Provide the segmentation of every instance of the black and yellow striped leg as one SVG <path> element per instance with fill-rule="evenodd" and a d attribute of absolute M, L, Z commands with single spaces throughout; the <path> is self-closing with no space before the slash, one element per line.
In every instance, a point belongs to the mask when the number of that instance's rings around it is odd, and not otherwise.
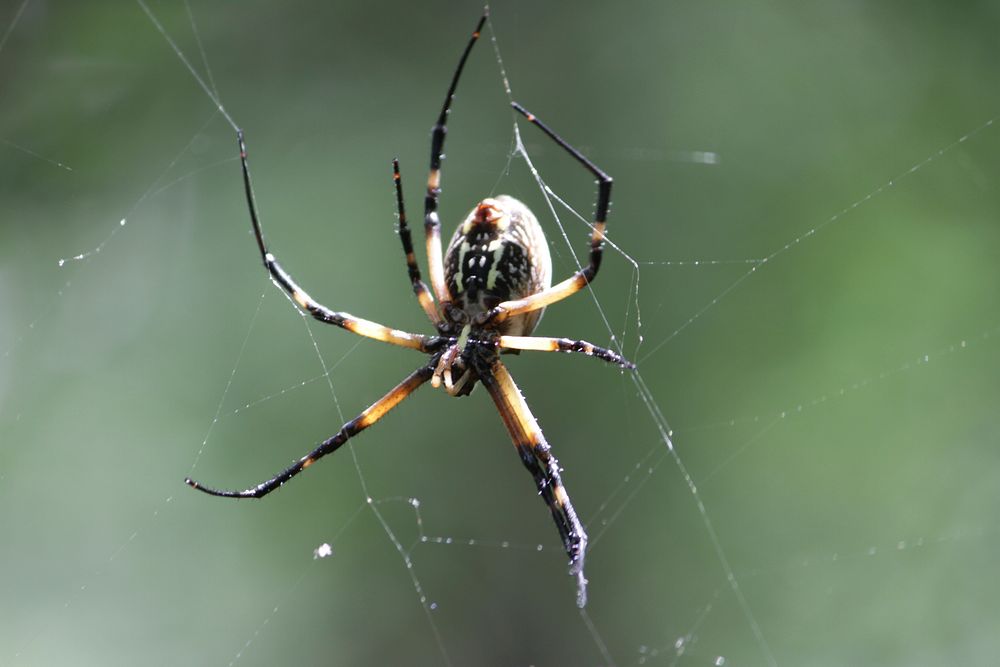
<path fill-rule="evenodd" d="M 441 112 L 432 130 L 430 168 L 427 184 L 424 224 L 426 237 L 426 249 L 428 260 L 428 269 L 433 291 L 440 304 L 446 304 L 450 299 L 446 285 L 438 209 L 440 192 L 441 167 L 445 139 L 447 131 L 447 118 L 450 111 L 458 81 L 471 51 L 478 39 L 488 16 L 488 7 L 480 19 L 461 57 L 448 89 Z"/>
<path fill-rule="evenodd" d="M 312 451 L 272 478 L 253 487 L 242 491 L 219 490 L 204 486 L 188 477 L 185 482 L 194 488 L 214 496 L 240 498 L 260 498 L 277 489 L 319 459 L 337 450 L 352 437 L 377 422 L 393 408 L 423 384 L 428 381 L 433 373 L 434 364 L 419 369 L 410 375 L 388 393 L 364 411 L 359 416 L 345 424 L 336 435 L 324 441 Z"/>
<path fill-rule="evenodd" d="M 432 323 L 440 330 L 442 319 L 441 315 L 427 285 L 423 282 L 412 243 L 412 235 L 406 218 L 399 164 L 398 159 L 393 159 L 393 176 L 395 188 L 399 226 L 398 231 L 406 259 L 408 274 L 415 294 L 421 307 Z"/>
<path fill-rule="evenodd" d="M 319 321 L 337 326 L 362 336 L 400 346 L 431 353 L 440 346 L 440 339 L 401 331 L 367 320 L 355 317 L 347 313 L 334 311 L 316 301 L 298 285 L 294 281 L 267 249 L 258 216 L 248 166 L 246 149 L 242 130 L 238 130 L 238 141 L 246 196 L 254 233 L 264 264 L 274 282 L 280 287 L 303 309 Z"/>
<path fill-rule="evenodd" d="M 634 369 L 636 365 L 612 350 L 600 347 L 586 341 L 563 338 L 557 338 L 530 336 L 499 336 L 498 346 L 502 349 L 525 350 L 551 352 L 579 353 L 613 363 L 627 369 Z"/>
<path fill-rule="evenodd" d="M 539 492 L 550 509 L 569 559 L 570 573 L 577 581 L 577 603 L 580 608 L 585 607 L 587 598 L 586 587 L 587 581 L 584 574 L 584 559 L 588 539 L 583 526 L 579 520 L 561 479 L 559 465 L 521 393 L 504 365 L 496 359 L 489 372 L 479 374 L 482 382 L 490 394 L 507 428 L 524 464 L 532 474 Z"/>
<path fill-rule="evenodd" d="M 520 113 L 531 123 L 536 126 L 594 175 L 597 180 L 598 192 L 593 229 L 590 242 L 589 263 L 569 278 L 542 291 L 520 299 L 503 302 L 479 317 L 480 323 L 490 322 L 499 323 L 513 316 L 544 308 L 577 292 L 594 280 L 601 264 L 607 217 L 609 210 L 612 179 L 592 162 L 569 144 L 517 102 L 512 102 L 513 108 Z"/>

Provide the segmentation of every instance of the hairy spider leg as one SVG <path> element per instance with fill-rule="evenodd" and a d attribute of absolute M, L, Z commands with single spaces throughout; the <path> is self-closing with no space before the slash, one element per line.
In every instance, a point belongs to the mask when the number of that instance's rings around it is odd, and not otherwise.
<path fill-rule="evenodd" d="M 584 559 L 588 539 L 585 530 L 576 513 L 566 489 L 561 480 L 559 464 L 552 454 L 543 434 L 514 380 L 500 360 L 496 358 L 488 372 L 481 373 L 481 381 L 490 394 L 506 426 L 524 465 L 531 473 L 541 496 L 550 509 L 569 559 L 570 573 L 577 579 L 577 603 L 580 608 L 585 607 L 587 598 L 586 587 L 587 581 L 584 574 Z"/>
<path fill-rule="evenodd" d="M 399 384 L 355 418 L 345 423 L 336 434 L 321 443 L 314 449 L 287 468 L 270 479 L 250 488 L 240 491 L 219 490 L 205 486 L 189 477 L 184 481 L 192 487 L 213 496 L 240 498 L 260 498 L 279 488 L 319 459 L 337 450 L 352 437 L 380 420 L 391 410 L 418 388 L 430 379 L 434 369 L 434 363 L 420 368 L 412 373 Z"/>
<path fill-rule="evenodd" d="M 434 326 L 441 332 L 442 316 L 427 286 L 423 281 L 412 243 L 412 236 L 407 220 L 404 203 L 401 177 L 398 159 L 394 159 L 392 163 L 399 224 L 398 233 L 402 244 L 407 266 L 408 273 L 414 293 L 421 307 Z"/>
<path fill-rule="evenodd" d="M 635 368 L 635 364 L 629 361 L 613 350 L 600 347 L 586 341 L 563 338 L 528 336 L 515 336 L 501 335 L 498 344 L 500 349 L 524 350 L 550 352 L 579 353 L 613 363 L 630 370 Z"/>
<path fill-rule="evenodd" d="M 441 167 L 445 137 L 447 132 L 447 118 L 450 111 L 458 81 L 471 51 L 478 40 L 482 29 L 488 17 L 488 6 L 484 11 L 461 57 L 448 89 L 441 112 L 432 130 L 430 168 L 427 184 L 424 221 L 429 273 L 434 294 L 443 308 L 451 300 L 445 282 L 445 275 L 438 209 L 440 193 Z"/>
<path fill-rule="evenodd" d="M 237 133 L 245 191 L 255 237 L 265 266 L 274 282 L 280 287 L 304 310 L 319 321 L 337 326 L 359 335 L 395 345 L 432 353 L 440 346 L 440 339 L 390 328 L 375 322 L 356 317 L 344 312 L 336 312 L 316 301 L 293 280 L 269 251 L 265 243 L 257 211 L 249 172 L 247 154 L 243 131 L 238 129 Z"/>
<path fill-rule="evenodd" d="M 482 314 L 480 322 L 498 323 L 516 315 L 544 308 L 577 292 L 594 280 L 601 263 L 607 216 L 609 208 L 612 179 L 592 162 L 570 145 L 533 114 L 516 102 L 512 102 L 512 107 L 521 114 L 531 123 L 536 126 L 594 175 L 598 184 L 598 194 L 590 246 L 589 263 L 567 279 L 540 292 L 522 298 L 501 303 L 489 311 Z"/>

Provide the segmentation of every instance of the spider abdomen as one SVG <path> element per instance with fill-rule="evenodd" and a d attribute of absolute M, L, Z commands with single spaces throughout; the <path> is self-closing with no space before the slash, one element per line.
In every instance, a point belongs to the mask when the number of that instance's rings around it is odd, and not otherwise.
<path fill-rule="evenodd" d="M 551 284 L 551 260 L 546 239 L 536 218 L 522 202 L 506 195 L 482 200 L 469 214 L 452 236 L 445 254 L 444 264 L 446 285 L 452 300 L 451 305 L 463 313 L 467 321 L 505 301 L 522 298 L 548 288 Z M 498 327 L 500 333 L 511 335 L 529 335 L 543 314 L 541 309 L 506 319 Z"/>

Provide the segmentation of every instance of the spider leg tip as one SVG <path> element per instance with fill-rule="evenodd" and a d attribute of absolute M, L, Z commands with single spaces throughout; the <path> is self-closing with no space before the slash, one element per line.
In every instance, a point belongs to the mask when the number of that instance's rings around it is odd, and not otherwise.
<path fill-rule="evenodd" d="M 577 575 L 577 582 L 578 586 L 577 597 L 577 606 L 581 609 L 585 608 L 587 601 L 587 585 L 588 581 L 584 576 L 581 570 Z"/>

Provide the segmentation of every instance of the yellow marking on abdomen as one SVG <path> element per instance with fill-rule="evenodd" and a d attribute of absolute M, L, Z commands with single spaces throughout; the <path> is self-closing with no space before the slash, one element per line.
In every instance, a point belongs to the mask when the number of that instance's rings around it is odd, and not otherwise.
<path fill-rule="evenodd" d="M 489 244 L 488 249 L 492 255 L 492 262 L 487 277 L 486 288 L 491 290 L 495 288 L 496 281 L 499 276 L 499 266 L 503 253 L 503 243 L 498 239 L 493 241 Z"/>

